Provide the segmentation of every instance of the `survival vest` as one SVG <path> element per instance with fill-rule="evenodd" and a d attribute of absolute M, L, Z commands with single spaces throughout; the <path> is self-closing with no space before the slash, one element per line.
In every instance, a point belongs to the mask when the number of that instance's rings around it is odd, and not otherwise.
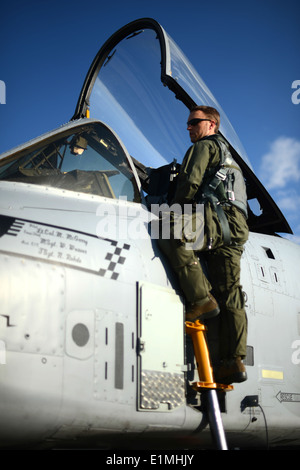
<path fill-rule="evenodd" d="M 214 209 L 217 213 L 222 227 L 224 240 L 224 244 L 230 244 L 230 231 L 226 215 L 223 210 L 222 206 L 227 205 L 231 205 L 236 207 L 243 213 L 246 218 L 248 217 L 247 204 L 247 197 L 245 181 L 241 170 L 239 166 L 234 160 L 228 147 L 224 141 L 215 136 L 209 136 L 208 139 L 212 140 L 219 146 L 220 162 L 217 167 L 211 167 L 207 169 L 198 192 L 198 202 L 204 203 L 209 201 Z"/>

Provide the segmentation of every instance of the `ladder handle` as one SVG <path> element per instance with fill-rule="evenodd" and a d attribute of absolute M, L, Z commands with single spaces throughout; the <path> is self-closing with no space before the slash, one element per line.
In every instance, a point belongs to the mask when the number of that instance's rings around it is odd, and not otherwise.
<path fill-rule="evenodd" d="M 213 375 L 209 353 L 205 336 L 205 332 L 207 329 L 203 324 L 198 321 L 194 323 L 190 322 L 185 322 L 186 328 L 186 332 L 191 336 L 193 343 L 194 352 L 197 363 L 198 372 L 200 381 L 203 382 L 214 383 Z"/>

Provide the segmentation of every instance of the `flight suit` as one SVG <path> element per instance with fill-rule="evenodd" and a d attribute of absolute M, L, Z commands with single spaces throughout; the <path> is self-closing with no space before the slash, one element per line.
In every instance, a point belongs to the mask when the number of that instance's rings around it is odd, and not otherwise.
<path fill-rule="evenodd" d="M 244 299 L 240 283 L 240 262 L 243 251 L 243 245 L 247 241 L 249 232 L 245 215 L 232 205 L 225 205 L 223 208 L 227 218 L 231 234 L 231 242 L 229 246 L 224 246 L 222 226 L 216 212 L 208 201 L 204 210 L 205 225 L 203 245 L 200 249 L 201 257 L 205 262 L 206 275 L 195 251 L 186 248 L 187 241 L 184 236 L 180 239 L 174 237 L 174 222 L 171 217 L 170 239 L 160 237 L 158 241 L 160 247 L 167 257 L 172 267 L 177 274 L 179 282 L 187 302 L 201 305 L 208 301 L 210 291 L 212 291 L 219 304 L 221 313 L 220 354 L 222 359 L 237 357 L 245 358 L 246 354 L 247 320 L 244 305 Z M 201 193 L 201 186 L 206 170 L 219 165 L 220 159 L 219 147 L 215 141 L 204 137 L 189 148 L 183 160 L 178 178 L 177 187 L 172 204 L 186 204 L 195 202 Z"/>

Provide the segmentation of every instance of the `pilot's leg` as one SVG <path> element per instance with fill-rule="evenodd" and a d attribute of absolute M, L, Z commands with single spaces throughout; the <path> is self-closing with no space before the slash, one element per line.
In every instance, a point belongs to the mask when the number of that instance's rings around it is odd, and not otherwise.
<path fill-rule="evenodd" d="M 187 307 L 186 320 L 190 321 L 203 320 L 219 314 L 219 309 L 217 303 L 210 293 L 211 285 L 204 274 L 199 261 L 193 250 L 186 248 L 186 244 L 181 240 L 175 238 L 174 235 L 172 225 L 169 239 L 160 238 L 158 242 L 161 249 L 167 257 L 173 269 L 177 274 L 180 286 L 185 296 L 187 303 Z"/>
<path fill-rule="evenodd" d="M 220 247 L 207 256 L 207 265 L 214 291 L 219 303 L 221 311 L 220 320 L 220 355 L 224 365 L 219 370 L 218 377 L 218 381 L 226 381 L 225 376 L 230 376 L 229 380 L 242 381 L 246 379 L 245 367 L 241 361 L 245 358 L 246 354 L 247 330 L 247 320 L 244 303 L 244 298 L 240 282 L 240 262 L 243 249 L 241 246 Z"/>

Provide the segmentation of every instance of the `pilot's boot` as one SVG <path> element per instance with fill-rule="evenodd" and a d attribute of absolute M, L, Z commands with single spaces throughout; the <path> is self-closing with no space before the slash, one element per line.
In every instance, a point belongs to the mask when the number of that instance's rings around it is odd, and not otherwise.
<path fill-rule="evenodd" d="M 216 370 L 214 374 L 214 378 L 217 383 L 226 384 L 228 385 L 232 383 L 239 383 L 243 382 L 247 380 L 247 375 L 245 366 L 242 361 L 241 357 L 237 357 L 230 360 L 224 361 L 220 367 Z"/>
<path fill-rule="evenodd" d="M 219 314 L 220 310 L 217 302 L 212 295 L 209 295 L 209 301 L 208 301 L 201 305 L 197 305 L 197 303 L 191 304 L 188 306 L 186 314 L 186 321 L 195 322 L 196 320 L 203 321 L 208 319 L 214 317 Z"/>

